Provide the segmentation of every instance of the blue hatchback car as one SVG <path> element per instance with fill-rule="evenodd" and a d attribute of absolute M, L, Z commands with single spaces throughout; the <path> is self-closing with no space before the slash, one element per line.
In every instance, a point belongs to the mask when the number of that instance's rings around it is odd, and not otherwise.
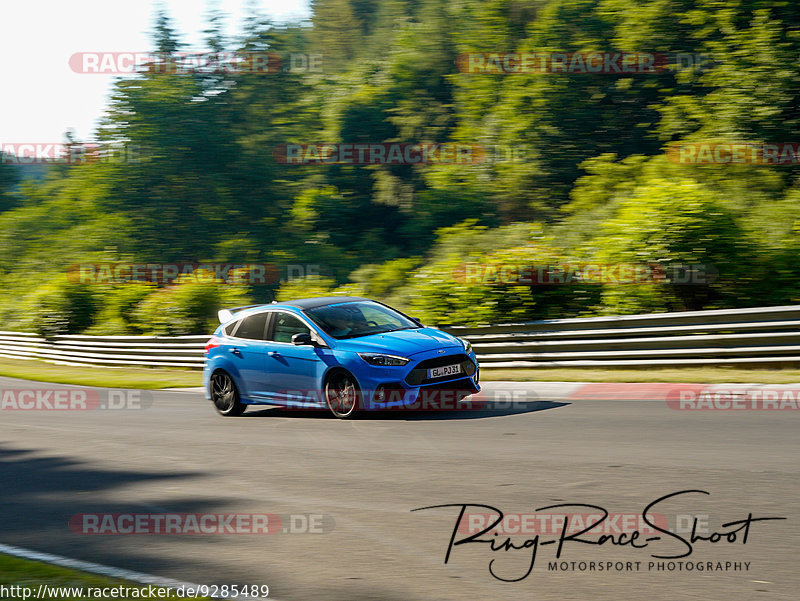
<path fill-rule="evenodd" d="M 220 414 L 227 416 L 241 415 L 248 405 L 262 404 L 304 408 L 328 408 L 337 418 L 348 418 L 367 410 L 417 407 L 445 391 L 457 401 L 479 391 L 479 365 L 469 342 L 428 326 L 382 303 L 359 297 L 326 297 L 276 303 L 219 311 L 221 324 L 207 344 L 203 380 L 206 394 Z"/>

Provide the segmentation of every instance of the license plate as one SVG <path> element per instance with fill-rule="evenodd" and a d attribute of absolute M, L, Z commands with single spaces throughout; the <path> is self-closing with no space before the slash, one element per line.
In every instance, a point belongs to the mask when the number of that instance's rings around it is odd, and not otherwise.
<path fill-rule="evenodd" d="M 444 366 L 428 369 L 428 378 L 430 379 L 454 375 L 462 373 L 462 369 L 460 364 L 454 364 L 450 365 Z"/>

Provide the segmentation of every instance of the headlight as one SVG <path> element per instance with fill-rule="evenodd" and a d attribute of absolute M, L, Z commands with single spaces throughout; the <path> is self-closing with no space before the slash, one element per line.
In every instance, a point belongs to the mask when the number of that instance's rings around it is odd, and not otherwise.
<path fill-rule="evenodd" d="M 361 353 L 357 354 L 365 361 L 371 365 L 378 366 L 402 366 L 407 364 L 410 360 L 410 359 L 403 357 L 385 354 Z"/>
<path fill-rule="evenodd" d="M 471 343 L 467 340 L 462 338 L 458 338 L 462 343 L 464 347 L 465 352 L 468 354 L 472 351 L 472 347 Z"/>

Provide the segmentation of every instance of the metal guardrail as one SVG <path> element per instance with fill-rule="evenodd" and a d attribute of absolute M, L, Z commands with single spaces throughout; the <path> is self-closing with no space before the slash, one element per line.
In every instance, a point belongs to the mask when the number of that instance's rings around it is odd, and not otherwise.
<path fill-rule="evenodd" d="M 474 327 L 448 327 L 443 329 L 471 341 L 484 368 L 588 367 L 655 366 L 800 364 L 800 305 L 773 307 L 546 320 Z M 63 364 L 118 367 L 137 366 L 202 368 L 204 361 L 203 349 L 209 335 L 167 337 L 157 336 L 108 336 L 62 335 L 47 339 L 35 334 L 0 331 L 0 357 L 37 359 Z"/>
<path fill-rule="evenodd" d="M 800 305 L 651 314 L 548 320 L 467 328 L 451 327 L 446 330 L 471 341 L 483 367 L 506 368 L 557 367 L 586 367 L 726 365 L 752 365 L 800 363 Z"/>
<path fill-rule="evenodd" d="M 74 365 L 118 367 L 131 366 L 202 368 L 204 363 L 204 346 L 209 339 L 209 335 L 167 337 L 163 336 L 110 336 L 60 335 L 47 339 L 35 334 L 0 331 L 0 357 L 20 359 L 39 359 L 53 363 Z"/>

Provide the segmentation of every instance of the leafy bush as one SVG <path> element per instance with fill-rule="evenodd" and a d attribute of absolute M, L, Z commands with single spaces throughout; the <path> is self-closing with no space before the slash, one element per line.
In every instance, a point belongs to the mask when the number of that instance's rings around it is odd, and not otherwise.
<path fill-rule="evenodd" d="M 440 230 L 438 240 L 432 251 L 433 260 L 413 272 L 408 285 L 395 293 L 405 309 L 428 323 L 474 325 L 484 323 L 529 320 L 544 316 L 539 307 L 540 300 L 552 295 L 553 291 L 519 282 L 521 269 L 537 265 L 557 263 L 564 258 L 563 252 L 554 246 L 539 224 L 516 224 L 494 229 L 477 226 L 473 220 L 458 225 Z"/>
<path fill-rule="evenodd" d="M 75 334 L 83 331 L 92 325 L 100 303 L 95 290 L 88 286 L 69 282 L 65 276 L 58 276 L 52 281 L 40 286 L 27 295 L 23 302 L 25 309 L 23 323 L 23 328 L 32 330 L 46 337 L 62 334 Z"/>
<path fill-rule="evenodd" d="M 130 324 L 143 333 L 151 335 L 186 335 L 210 333 L 218 326 L 217 311 L 223 308 L 250 304 L 250 299 L 245 286 L 216 279 L 213 273 L 199 271 L 191 276 L 183 276 L 173 285 L 158 289 L 148 295 L 137 304 L 131 315 Z"/>
<path fill-rule="evenodd" d="M 87 330 L 86 334 L 102 335 L 142 334 L 144 330 L 134 323 L 134 312 L 139 304 L 149 295 L 154 293 L 156 289 L 155 284 L 131 282 L 124 285 L 105 288 L 102 292 L 102 305 L 92 326 Z"/>
<path fill-rule="evenodd" d="M 603 296 L 603 304 L 608 312 L 631 313 L 650 311 L 691 310 L 730 302 L 737 294 L 740 277 L 748 268 L 749 245 L 735 215 L 710 188 L 693 179 L 670 180 L 654 178 L 635 189 L 632 195 L 619 202 L 616 215 L 601 224 L 599 235 L 593 240 L 598 249 L 596 257 L 601 262 L 611 263 L 618 262 L 670 265 L 703 265 L 705 270 L 720 274 L 709 285 L 653 283 L 627 286 L 607 286 Z"/>

